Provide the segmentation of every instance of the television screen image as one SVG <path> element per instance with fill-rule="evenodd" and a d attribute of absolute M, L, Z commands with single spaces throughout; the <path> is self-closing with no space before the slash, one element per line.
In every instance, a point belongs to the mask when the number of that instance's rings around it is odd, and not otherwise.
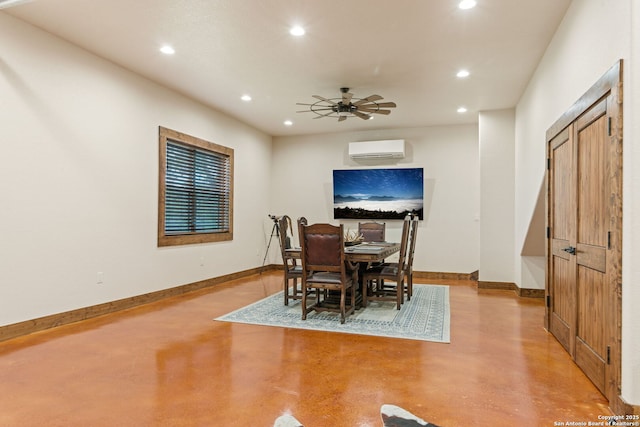
<path fill-rule="evenodd" d="M 423 201 L 424 193 L 423 168 L 396 168 L 392 169 L 365 169 L 333 170 L 334 219 L 402 219 L 409 213 L 417 214 L 422 221 L 423 217 Z"/>

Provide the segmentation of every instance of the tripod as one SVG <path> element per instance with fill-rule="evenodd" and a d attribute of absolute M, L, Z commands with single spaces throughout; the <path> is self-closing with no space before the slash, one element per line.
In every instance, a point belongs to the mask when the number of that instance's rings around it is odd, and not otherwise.
<path fill-rule="evenodd" d="M 274 223 L 272 228 L 271 233 L 265 253 L 263 260 L 262 267 L 264 267 L 269 251 L 273 237 L 276 236 L 279 238 L 280 234 L 280 230 L 279 226 L 278 219 L 276 216 L 270 215 L 269 216 L 273 221 Z"/>

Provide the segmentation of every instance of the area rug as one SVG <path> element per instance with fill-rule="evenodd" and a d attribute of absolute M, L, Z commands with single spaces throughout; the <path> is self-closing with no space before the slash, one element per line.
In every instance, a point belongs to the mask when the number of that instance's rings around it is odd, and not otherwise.
<path fill-rule="evenodd" d="M 283 291 L 215 319 L 221 321 L 302 329 L 419 340 L 446 343 L 450 343 L 450 320 L 449 287 L 440 285 L 414 285 L 414 294 L 410 301 L 405 301 L 401 309 L 397 311 L 395 302 L 379 301 L 371 301 L 367 308 L 358 310 L 341 325 L 339 314 L 326 312 L 317 313 L 313 311 L 307 315 L 307 320 L 301 320 L 301 301 L 292 299 L 287 307 L 283 303 Z"/>

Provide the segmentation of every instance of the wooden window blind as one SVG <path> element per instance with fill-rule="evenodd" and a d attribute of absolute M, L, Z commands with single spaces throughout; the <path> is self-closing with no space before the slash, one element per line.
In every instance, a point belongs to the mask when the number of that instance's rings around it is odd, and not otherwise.
<path fill-rule="evenodd" d="M 232 240 L 232 182 L 233 150 L 162 128 L 160 132 L 161 158 L 160 201 L 159 246 L 174 245 L 224 240 Z"/>

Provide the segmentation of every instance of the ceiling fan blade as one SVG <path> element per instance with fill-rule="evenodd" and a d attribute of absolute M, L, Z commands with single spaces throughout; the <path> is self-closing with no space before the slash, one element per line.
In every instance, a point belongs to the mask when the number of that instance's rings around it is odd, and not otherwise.
<path fill-rule="evenodd" d="M 339 116 L 338 121 L 340 121 L 338 122 L 343 121 L 347 119 L 347 116 L 342 115 L 344 116 Z"/>
<path fill-rule="evenodd" d="M 377 114 L 389 115 L 391 112 L 391 110 L 377 110 L 372 112 L 372 113 Z"/>
<path fill-rule="evenodd" d="M 398 106 L 393 102 L 384 102 L 382 103 L 377 103 L 377 106 L 380 108 L 394 108 Z"/>
<path fill-rule="evenodd" d="M 363 98 L 353 103 L 355 106 L 360 105 L 369 102 L 371 102 L 383 99 L 384 98 L 378 95 L 370 95 L 369 97 Z"/>
<path fill-rule="evenodd" d="M 361 112 L 356 110 L 357 111 L 353 111 L 353 114 L 360 118 L 364 120 L 369 120 L 370 118 L 370 116 Z"/>
<path fill-rule="evenodd" d="M 318 119 L 324 117 L 326 117 L 334 113 L 332 112 L 334 111 L 330 111 L 330 112 L 323 114 L 319 114 L 315 117 L 312 119 Z"/>
<path fill-rule="evenodd" d="M 304 110 L 296 111 L 299 112 L 306 112 L 325 111 L 335 111 L 334 107 L 330 106 L 325 106 L 327 107 L 320 108 L 316 108 Z"/>
<path fill-rule="evenodd" d="M 372 102 L 374 103 L 361 104 L 357 106 L 359 110 L 360 109 L 365 108 L 369 109 L 390 108 L 395 108 L 397 105 L 393 102 L 388 102 L 378 103 Z"/>
<path fill-rule="evenodd" d="M 379 111 L 379 109 L 375 108 L 371 108 L 360 106 L 358 108 L 357 106 L 357 111 L 368 113 L 373 113 Z"/>
<path fill-rule="evenodd" d="M 337 105 L 337 103 L 331 100 L 318 95 L 313 95 L 311 96 L 322 101 L 330 103 L 332 105 Z"/>
<path fill-rule="evenodd" d="M 347 92 L 342 94 L 342 101 L 344 105 L 348 105 L 350 103 L 353 96 L 353 94 Z"/>

